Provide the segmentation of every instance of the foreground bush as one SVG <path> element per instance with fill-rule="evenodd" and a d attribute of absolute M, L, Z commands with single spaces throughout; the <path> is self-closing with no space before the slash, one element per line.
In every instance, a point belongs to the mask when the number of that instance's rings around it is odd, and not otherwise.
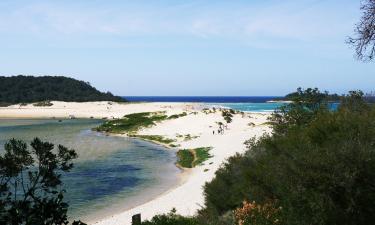
<path fill-rule="evenodd" d="M 244 201 L 242 207 L 235 210 L 236 222 L 240 225 L 251 225 L 255 224 L 260 225 L 273 225 L 282 224 L 281 213 L 282 208 L 276 206 L 276 202 L 270 201 L 262 205 L 257 204 L 255 201 L 251 202 Z"/>
<path fill-rule="evenodd" d="M 20 140 L 11 139 L 4 146 L 5 151 L 0 156 L 0 224 L 9 225 L 21 224 L 30 225 L 48 224 L 65 225 L 69 223 L 67 218 L 68 204 L 64 200 L 64 195 L 65 191 L 62 187 L 61 176 L 73 168 L 72 160 L 77 157 L 76 151 L 60 145 L 55 149 L 53 143 L 44 142 L 36 137 L 31 143 L 31 150 L 26 143 Z M 74 225 L 84 225 L 80 221 L 71 223 Z"/>
<path fill-rule="evenodd" d="M 175 210 L 172 210 L 170 213 L 166 214 L 158 215 L 153 217 L 150 221 L 146 221 L 141 223 L 143 225 L 197 225 L 199 224 L 196 218 L 190 217 L 185 217 L 178 215 L 177 215 Z"/>
<path fill-rule="evenodd" d="M 375 108 L 363 101 L 361 92 L 352 92 L 342 100 L 341 105 L 337 111 L 329 111 L 325 106 L 324 99 L 319 91 L 311 91 L 307 93 L 301 91 L 293 107 L 273 116 L 274 133 L 268 136 L 264 136 L 257 141 L 253 139 L 247 142 L 249 149 L 245 154 L 232 157 L 218 170 L 214 179 L 205 186 L 206 207 L 200 213 L 201 217 L 210 219 L 212 224 L 225 224 L 220 222 L 220 218 L 237 208 L 241 208 L 244 200 L 248 202 L 256 202 L 261 205 L 267 204 L 269 199 L 277 200 L 278 206 L 282 207 L 280 224 L 296 225 L 325 224 L 367 224 L 375 219 Z M 263 224 L 254 222 L 249 224 Z"/>

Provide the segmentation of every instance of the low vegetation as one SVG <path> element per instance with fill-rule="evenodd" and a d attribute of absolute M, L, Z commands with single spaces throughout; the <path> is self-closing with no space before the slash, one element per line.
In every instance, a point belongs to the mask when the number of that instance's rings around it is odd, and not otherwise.
<path fill-rule="evenodd" d="M 196 135 L 193 136 L 190 134 L 183 135 L 179 134 L 176 135 L 177 138 L 181 138 L 185 141 L 187 141 L 198 138 L 200 137 Z"/>
<path fill-rule="evenodd" d="M 60 76 L 42 76 L 38 77 L 30 76 L 16 76 L 8 77 L 0 76 L 0 106 L 4 106 L 21 103 L 28 103 L 48 101 L 62 101 L 75 102 L 98 101 L 106 101 L 125 102 L 126 100 L 121 97 L 115 96 L 109 92 L 105 93 L 99 91 L 86 82 L 75 80 L 76 79 Z"/>
<path fill-rule="evenodd" d="M 222 115 L 224 119 L 227 123 L 231 123 L 232 121 L 233 116 L 235 113 L 236 112 L 232 109 L 226 110 L 228 109 L 224 109 L 222 112 Z"/>
<path fill-rule="evenodd" d="M 186 111 L 180 114 L 176 114 L 169 116 L 166 115 L 165 111 L 158 112 L 147 112 L 137 113 L 126 115 L 120 119 L 109 120 L 104 123 L 98 127 L 93 130 L 103 132 L 123 134 L 125 133 L 127 134 L 131 134 L 135 135 L 136 132 L 143 128 L 154 126 L 158 122 L 171 119 L 176 119 L 187 115 Z"/>
<path fill-rule="evenodd" d="M 49 101 L 42 101 L 40 102 L 34 103 L 33 106 L 38 107 L 48 107 L 53 105 L 54 104 Z M 25 104 L 24 103 L 22 104 L 21 105 L 21 106 Z"/>
<path fill-rule="evenodd" d="M 184 112 L 180 114 L 175 114 L 168 117 L 168 119 L 175 119 L 189 115 L 185 112 Z"/>
<path fill-rule="evenodd" d="M 194 153 L 193 155 L 192 151 L 184 149 L 185 150 L 180 150 L 177 152 L 178 162 L 177 160 L 177 165 L 178 165 L 185 168 L 191 168 L 193 167 L 194 157 Z"/>
<path fill-rule="evenodd" d="M 159 143 L 166 144 L 170 144 L 176 141 L 177 140 L 166 138 L 160 135 L 128 135 L 131 137 L 141 138 L 142 139 L 152 141 Z"/>
<path fill-rule="evenodd" d="M 155 123 L 158 122 L 168 119 L 168 116 L 163 112 L 145 112 L 141 113 L 137 113 L 126 115 L 123 118 L 119 119 L 111 120 L 107 121 L 95 129 L 95 130 L 103 132 L 118 133 L 127 133 L 136 132 L 142 128 L 149 127 L 150 127 L 157 124 Z"/>
<path fill-rule="evenodd" d="M 208 152 L 212 149 L 209 147 L 199 147 L 201 148 L 179 150 L 177 153 L 178 160 L 177 164 L 182 167 L 187 168 L 192 168 L 198 165 L 201 165 L 203 162 L 212 157 Z"/>

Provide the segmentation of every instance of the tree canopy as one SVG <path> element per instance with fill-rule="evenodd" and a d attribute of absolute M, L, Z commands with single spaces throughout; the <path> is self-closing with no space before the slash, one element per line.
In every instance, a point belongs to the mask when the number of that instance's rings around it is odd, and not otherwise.
<path fill-rule="evenodd" d="M 50 100 L 83 102 L 88 101 L 110 101 L 123 102 L 125 101 L 122 97 L 115 96 L 109 92 L 103 93 L 99 91 L 86 82 L 75 80 L 76 79 L 60 76 L 45 76 L 39 77 L 18 75 L 20 76 L 5 77 L 0 75 L 0 101 L 1 105 L 5 105 L 21 103 L 30 103 Z"/>

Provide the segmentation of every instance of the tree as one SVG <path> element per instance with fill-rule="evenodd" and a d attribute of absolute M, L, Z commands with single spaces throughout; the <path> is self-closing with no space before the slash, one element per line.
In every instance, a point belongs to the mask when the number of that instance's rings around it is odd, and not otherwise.
<path fill-rule="evenodd" d="M 72 160 L 77 157 L 76 152 L 61 145 L 55 149 L 53 144 L 48 142 L 44 142 L 36 137 L 30 144 L 32 148 L 31 151 L 24 141 L 12 139 L 5 144 L 5 150 L 4 154 L 0 155 L 0 224 L 24 224 L 28 225 L 37 224 L 68 224 L 67 216 L 68 204 L 62 199 L 65 191 L 62 187 L 61 176 L 73 168 Z M 78 225 L 83 223 L 74 221 L 73 224 Z"/>
<path fill-rule="evenodd" d="M 304 91 L 302 88 L 298 88 L 296 92 L 290 93 L 285 97 L 293 102 L 290 103 L 275 110 L 272 114 L 270 118 L 273 130 L 274 133 L 281 134 L 285 133 L 288 129 L 294 126 L 299 126 L 307 124 L 320 112 L 327 110 L 327 100 L 328 92 L 321 93 L 317 88 L 308 88 Z"/>
<path fill-rule="evenodd" d="M 359 60 L 366 61 L 370 61 L 374 58 L 375 52 L 375 0 L 364 0 L 361 5 L 361 9 L 363 13 L 359 23 L 356 25 L 355 32 L 355 36 L 349 38 L 347 42 L 355 48 L 356 55 Z"/>

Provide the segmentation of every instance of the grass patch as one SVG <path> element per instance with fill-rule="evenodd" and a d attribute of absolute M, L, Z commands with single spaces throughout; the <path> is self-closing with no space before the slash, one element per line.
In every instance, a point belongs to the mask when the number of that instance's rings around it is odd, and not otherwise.
<path fill-rule="evenodd" d="M 193 168 L 194 154 L 189 150 L 183 149 L 185 150 L 179 150 L 177 153 L 178 160 L 177 164 L 181 166 L 181 167 L 188 168 Z"/>
<path fill-rule="evenodd" d="M 163 137 L 164 136 L 158 135 L 128 135 L 131 137 L 135 137 L 140 138 L 146 140 L 153 141 L 165 144 L 170 144 L 176 141 L 176 140 L 171 139 Z"/>
<path fill-rule="evenodd" d="M 199 148 L 193 149 L 188 149 L 178 150 L 177 155 L 178 159 L 177 164 L 185 168 L 192 168 L 198 165 L 201 165 L 203 162 L 212 157 L 209 153 L 211 149 L 211 147 L 203 147 Z"/>
<path fill-rule="evenodd" d="M 135 132 L 142 128 L 151 126 L 156 125 L 156 122 L 159 122 L 168 119 L 168 115 L 167 117 L 164 112 L 145 112 L 143 113 L 139 113 L 131 114 L 127 115 L 120 119 L 118 119 L 107 121 L 95 129 L 96 131 L 116 133 L 126 133 Z"/>
<path fill-rule="evenodd" d="M 40 101 L 42 102 L 37 102 L 33 104 L 33 106 L 38 107 L 48 107 L 53 105 L 54 104 L 49 101 Z"/>
<path fill-rule="evenodd" d="M 119 133 L 132 133 L 136 132 L 141 129 L 147 127 L 155 126 L 157 122 L 159 122 L 170 119 L 175 119 L 187 115 L 186 112 L 169 116 L 165 115 L 165 111 L 161 112 L 149 112 L 137 113 L 126 115 L 120 119 L 111 120 L 107 121 L 98 127 L 93 130 L 102 132 Z"/>
<path fill-rule="evenodd" d="M 203 147 L 199 148 L 193 149 L 195 152 L 196 159 L 194 160 L 193 165 L 194 166 L 202 164 L 203 162 L 212 157 L 209 153 L 209 152 L 211 149 L 211 147 Z"/>
<path fill-rule="evenodd" d="M 188 113 L 184 112 L 180 114 L 175 114 L 168 117 L 168 119 L 176 119 L 182 117 L 187 116 L 187 114 Z"/>
<path fill-rule="evenodd" d="M 175 148 L 179 147 L 180 145 L 173 144 L 169 144 L 170 147 Z"/>

